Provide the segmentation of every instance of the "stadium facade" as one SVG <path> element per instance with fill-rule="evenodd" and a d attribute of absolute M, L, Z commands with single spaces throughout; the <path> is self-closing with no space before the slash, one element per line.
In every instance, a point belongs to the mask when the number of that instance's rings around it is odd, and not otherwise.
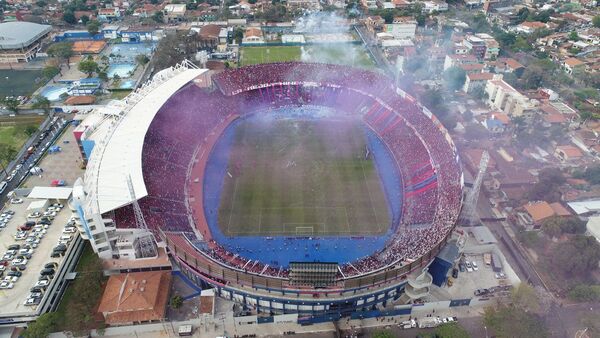
<path fill-rule="evenodd" d="M 232 300 L 260 313 L 297 313 L 300 317 L 314 320 L 334 320 L 357 311 L 366 311 L 420 297 L 431 281 L 422 271 L 450 239 L 461 208 L 463 179 L 457 152 L 447 132 L 431 113 L 382 74 L 341 66 L 299 63 L 281 63 L 252 66 L 214 74 L 185 62 L 159 73 L 150 81 L 121 101 L 116 101 L 83 120 L 77 136 L 88 162 L 85 177 L 75 185 L 73 203 L 79 214 L 78 225 L 83 237 L 90 240 L 95 251 L 103 258 L 146 259 L 144 239 L 155 238 L 159 246 L 167 249 L 175 265 L 193 282 L 204 287 L 214 287 L 219 296 Z M 402 211 L 396 225 L 391 227 L 384 242 L 368 236 L 331 237 L 307 236 L 252 237 L 241 240 L 220 234 L 209 202 L 210 196 L 205 189 L 207 181 L 215 179 L 204 174 L 211 161 L 211 151 L 228 126 L 245 114 L 257 109 L 307 104 L 336 108 L 346 114 L 357 115 L 391 152 L 401 177 L 397 188 L 402 191 Z M 331 261 L 325 253 L 335 252 L 342 243 L 366 243 L 370 241 L 379 243 L 369 255 L 345 261 Z M 263 251 L 249 249 L 274 246 L 276 242 L 310 248 L 311 253 L 294 257 L 284 264 L 277 264 Z M 141 218 L 148 230 L 139 227 Z M 416 279 L 408 279 L 409 274 L 418 275 Z"/>

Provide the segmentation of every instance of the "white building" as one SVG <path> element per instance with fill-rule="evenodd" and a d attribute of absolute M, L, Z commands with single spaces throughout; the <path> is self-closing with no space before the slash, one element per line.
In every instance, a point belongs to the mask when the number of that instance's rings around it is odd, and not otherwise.
<path fill-rule="evenodd" d="M 0 23 L 0 63 L 13 63 L 28 62 L 35 58 L 41 47 L 41 42 L 51 31 L 52 27 L 48 25 L 41 25 L 36 23 L 15 21 L 11 22 Z"/>
<path fill-rule="evenodd" d="M 416 31 L 417 23 L 415 20 L 402 17 L 394 18 L 394 21 L 390 24 L 386 24 L 384 28 L 384 32 L 391 34 L 395 39 L 414 39 Z"/>
<path fill-rule="evenodd" d="M 444 1 L 439 1 L 435 0 L 437 1 L 426 1 L 422 2 L 424 6 L 423 9 L 424 12 L 431 13 L 435 11 L 439 12 L 443 12 L 448 11 L 448 4 Z"/>
<path fill-rule="evenodd" d="M 505 113 L 510 116 L 518 116 L 531 115 L 536 104 L 511 86 L 502 79 L 494 79 L 488 81 L 486 85 L 485 90 L 488 96 L 488 103 L 491 108 L 503 111 Z"/>

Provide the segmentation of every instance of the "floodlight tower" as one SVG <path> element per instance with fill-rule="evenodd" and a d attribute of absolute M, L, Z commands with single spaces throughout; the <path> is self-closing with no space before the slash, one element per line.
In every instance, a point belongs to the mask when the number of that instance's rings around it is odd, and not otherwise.
<path fill-rule="evenodd" d="M 489 161 L 489 153 L 484 149 L 479 165 L 479 170 L 472 188 L 467 195 L 464 205 L 463 214 L 463 224 L 468 226 L 472 226 L 477 224 L 477 203 L 483 180 Z"/>
<path fill-rule="evenodd" d="M 132 180 L 130 175 L 127 178 L 127 185 L 129 190 L 130 196 L 133 201 L 132 204 L 134 212 L 136 225 L 137 228 L 142 229 L 147 231 L 148 229 L 147 223 L 146 223 L 142 212 L 138 202 L 135 196 Z"/>

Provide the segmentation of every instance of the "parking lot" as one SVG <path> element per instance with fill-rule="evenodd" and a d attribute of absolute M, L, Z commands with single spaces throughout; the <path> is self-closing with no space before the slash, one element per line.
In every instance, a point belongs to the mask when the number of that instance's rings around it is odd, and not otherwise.
<path fill-rule="evenodd" d="M 46 154 L 38 165 L 44 170 L 41 176 L 30 176 L 25 183 L 25 187 L 44 186 L 50 186 L 53 180 L 64 180 L 67 186 L 72 186 L 77 177 L 82 177 L 85 171 L 80 168 L 80 161 L 81 157 L 77 143 L 73 135 L 73 126 L 69 126 L 53 145 L 59 146 L 61 151 L 50 154 Z"/>
<path fill-rule="evenodd" d="M 68 221 L 71 216 L 71 211 L 64 207 L 56 216 L 52 222 L 47 228 L 45 234 L 34 236 L 34 229 L 26 232 L 28 237 L 40 239 L 38 244 L 33 241 L 28 243 L 27 237 L 21 240 L 16 240 L 14 236 L 18 233 L 17 228 L 25 224 L 28 213 L 27 208 L 31 200 L 26 199 L 24 203 L 11 205 L 2 211 L 10 210 L 14 211 L 14 215 L 0 232 L 0 243 L 2 243 L 2 258 L 6 260 L 6 266 L 4 267 L 3 278 L 7 278 L 12 268 L 17 266 L 24 267 L 20 277 L 11 280 L 12 288 L 0 289 L 0 315 L 14 313 L 35 312 L 35 306 L 27 306 L 24 304 L 30 294 L 30 290 L 37 282 L 41 272 L 46 264 L 53 262 L 60 264 L 62 260 L 62 256 L 57 258 L 51 258 L 50 254 L 55 246 L 57 246 L 59 239 L 63 234 L 64 226 Z M 4 256 L 8 250 L 10 245 L 19 244 L 21 250 L 27 244 L 33 247 L 29 251 L 31 256 L 24 265 L 12 265 L 13 261 L 20 254 Z M 44 228 L 44 224 L 37 228 Z M 5 286 L 10 284 L 4 283 Z"/>
<path fill-rule="evenodd" d="M 52 203 L 60 203 L 64 207 L 55 215 L 50 225 L 41 224 L 45 216 L 31 217 L 32 210 L 27 210 L 31 203 L 42 201 L 20 197 L 21 203 L 17 204 L 7 203 L 2 212 L 10 210 L 14 213 L 4 227 L 0 231 L 1 254 L 5 260 L 5 266 L 1 276 L 5 283 L 0 282 L 0 316 L 35 313 L 37 304 L 41 301 L 41 297 L 31 297 L 31 290 L 40 278 L 40 273 L 48 263 L 57 263 L 54 267 L 56 272 L 65 258 L 61 256 L 50 258 L 51 254 L 62 236 L 79 236 L 73 228 L 73 233 L 64 233 L 66 225 L 72 215 L 67 205 L 67 201 L 52 200 L 39 211 L 43 214 Z M 67 186 L 71 186 L 76 178 L 82 176 L 84 171 L 79 167 L 79 151 L 72 132 L 73 127 L 69 126 L 54 144 L 60 147 L 60 151 L 50 154 L 46 154 L 37 165 L 44 170 L 41 177 L 32 175 L 25 180 L 21 187 L 32 188 L 36 186 L 50 186 L 53 180 L 59 179 L 65 181 Z M 25 225 L 28 220 L 31 229 L 22 232 L 22 239 L 16 241 L 15 236 L 18 232 L 18 228 Z M 21 247 L 14 254 L 4 257 L 10 246 L 17 244 Z M 5 280 L 13 269 L 18 270 L 22 269 L 20 277 Z M 25 264 L 18 258 L 19 254 L 24 255 L 27 260 Z M 31 305 L 24 305 L 29 297 Z M 49 276 L 49 285 L 53 280 Z M 45 295 L 42 289 L 41 296 Z M 29 250 L 26 245 L 30 246 Z"/>

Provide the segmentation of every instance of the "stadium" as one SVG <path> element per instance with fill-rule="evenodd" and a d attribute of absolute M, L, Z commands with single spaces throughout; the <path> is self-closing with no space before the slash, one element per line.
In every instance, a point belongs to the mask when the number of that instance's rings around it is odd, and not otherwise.
<path fill-rule="evenodd" d="M 304 318 L 329 320 L 402 301 L 409 273 L 418 273 L 431 262 L 451 236 L 462 205 L 463 179 L 457 152 L 446 130 L 426 108 L 395 86 L 392 80 L 379 73 L 337 65 L 290 62 L 254 65 L 214 74 L 186 62 L 161 72 L 127 98 L 104 109 L 101 123 L 87 128 L 82 136 L 84 151 L 90 155 L 83 185 L 74 187 L 84 237 L 94 240 L 94 249 L 102 257 L 115 257 L 116 234 L 139 227 L 141 218 L 161 246 L 165 246 L 178 268 L 198 286 L 215 288 L 218 295 L 259 313 L 294 313 Z"/>

